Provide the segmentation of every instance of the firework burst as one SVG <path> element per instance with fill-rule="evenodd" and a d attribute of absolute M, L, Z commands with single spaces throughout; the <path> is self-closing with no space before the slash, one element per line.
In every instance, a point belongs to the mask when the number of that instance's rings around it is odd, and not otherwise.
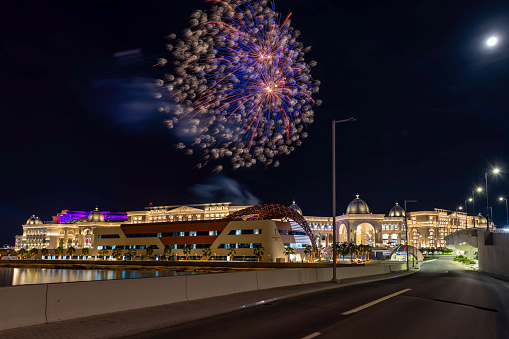
<path fill-rule="evenodd" d="M 304 131 L 307 125 L 313 122 L 313 105 L 320 105 L 320 100 L 313 100 L 312 95 L 318 91 L 319 81 L 311 79 L 310 70 L 317 62 L 306 63 L 303 55 L 311 49 L 296 40 L 301 33 L 290 26 L 290 14 L 284 18 L 275 11 L 274 3 L 263 0 L 205 0 L 211 3 L 211 8 L 206 12 L 198 10 L 192 14 L 189 28 L 183 32 L 183 38 L 176 40 L 174 33 L 168 37 L 173 42 L 166 47 L 171 52 L 174 70 L 156 83 L 169 92 L 173 104 L 160 108 L 172 116 L 165 121 L 169 128 L 178 127 L 179 131 L 187 136 L 188 141 L 176 145 L 188 154 L 199 154 L 204 158 L 199 167 L 223 159 L 229 159 L 234 169 L 251 166 L 258 162 L 270 166 L 279 166 L 278 157 L 292 152 L 308 134 Z M 164 59 L 159 59 L 156 64 L 163 66 L 168 62 Z M 220 171 L 223 166 L 217 165 L 214 171 Z"/>

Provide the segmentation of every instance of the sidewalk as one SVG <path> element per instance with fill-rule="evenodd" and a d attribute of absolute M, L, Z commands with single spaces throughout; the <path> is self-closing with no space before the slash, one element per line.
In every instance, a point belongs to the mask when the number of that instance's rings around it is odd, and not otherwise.
<path fill-rule="evenodd" d="M 275 301 L 320 291 L 375 281 L 395 278 L 417 272 L 417 270 L 412 270 L 408 273 L 405 271 L 387 274 L 347 279 L 336 284 L 326 283 L 319 283 L 289 286 L 234 294 L 230 295 L 183 302 L 140 309 L 105 314 L 77 319 L 0 331 L 0 339 L 31 338 L 49 338 L 53 339 L 64 338 L 120 338 L 133 335 L 230 312 L 238 311 L 245 308 L 254 307 Z"/>

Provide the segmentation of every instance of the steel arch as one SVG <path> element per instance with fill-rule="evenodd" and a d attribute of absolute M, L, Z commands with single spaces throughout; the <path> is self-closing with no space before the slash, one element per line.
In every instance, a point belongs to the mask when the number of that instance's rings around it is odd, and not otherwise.
<path fill-rule="evenodd" d="M 312 245 L 317 252 L 318 248 L 313 234 L 309 225 L 303 216 L 289 207 L 278 204 L 262 204 L 260 205 L 253 206 L 231 213 L 223 219 L 228 220 L 232 220 L 236 218 L 241 218 L 245 220 L 267 220 L 280 218 L 285 221 L 293 220 L 299 224 L 304 230 L 310 239 Z"/>

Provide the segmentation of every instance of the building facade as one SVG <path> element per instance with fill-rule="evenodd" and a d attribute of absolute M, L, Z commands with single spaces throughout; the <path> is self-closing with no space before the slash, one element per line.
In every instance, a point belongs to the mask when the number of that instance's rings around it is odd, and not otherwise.
<path fill-rule="evenodd" d="M 148 246 L 153 246 L 156 250 L 155 254 L 162 254 L 165 245 L 170 245 L 178 254 L 184 245 L 190 245 L 194 251 L 205 247 L 210 247 L 220 256 L 224 257 L 229 247 L 220 247 L 232 243 L 245 256 L 252 252 L 253 245 L 262 243 L 269 248 L 279 248 L 270 252 L 271 260 L 279 257 L 285 246 L 294 248 L 302 258 L 304 247 L 310 244 L 307 234 L 296 223 L 273 220 L 276 224 L 262 223 L 262 228 L 254 228 L 250 221 L 235 221 L 239 223 L 246 222 L 246 227 L 223 220 L 226 216 L 250 206 L 233 206 L 228 202 L 218 203 L 164 206 L 150 206 L 142 210 L 126 212 L 102 212 L 96 209 L 90 212 L 64 210 L 53 217 L 51 222 L 44 222 L 34 215 L 23 226 L 23 234 L 16 237 L 16 249 L 46 248 L 50 249 L 74 247 L 78 249 L 89 248 L 92 254 L 102 249 L 111 250 L 117 247 L 124 249 L 144 249 Z M 445 247 L 445 236 L 460 229 L 475 227 L 486 228 L 486 219 L 480 215 L 474 217 L 462 212 L 439 209 L 409 212 L 407 217 L 403 208 L 397 204 L 387 214 L 375 214 L 371 212 L 368 204 L 357 196 L 348 205 L 344 214 L 337 217 L 337 233 L 339 242 L 353 242 L 357 244 L 368 244 L 376 248 L 387 248 L 407 243 L 405 225 L 405 219 L 408 227 L 409 243 L 417 248 L 426 247 Z M 333 217 L 304 216 L 318 247 L 325 248 L 333 245 Z M 289 208 L 303 216 L 303 212 L 294 200 Z M 265 236 L 270 233 L 272 241 L 281 243 L 281 246 L 269 245 Z M 240 233 L 230 234 L 230 223 Z M 235 237 L 236 241 L 228 242 L 233 235 L 247 238 Z M 294 240 L 284 238 L 291 235 Z M 229 234 L 222 234 L 226 230 Z M 137 236 L 132 234 L 146 234 Z M 253 233 L 257 230 L 261 233 Z"/>
<path fill-rule="evenodd" d="M 53 217 L 51 222 L 44 222 L 39 218 L 34 215 L 22 226 L 23 230 L 23 234 L 16 237 L 16 241 L 15 248 L 18 250 L 22 248 L 27 249 L 35 248 L 40 249 L 44 248 L 53 249 L 59 247 L 66 248 L 70 247 L 79 248 L 94 248 L 93 235 L 96 228 L 107 228 L 117 226 L 122 222 L 127 220 L 127 214 L 122 212 L 102 212 L 97 209 L 89 212 L 64 210 Z"/>

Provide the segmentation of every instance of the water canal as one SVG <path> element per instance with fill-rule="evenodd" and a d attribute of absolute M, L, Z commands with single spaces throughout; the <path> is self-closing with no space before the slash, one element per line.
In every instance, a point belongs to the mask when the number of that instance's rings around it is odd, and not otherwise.
<path fill-rule="evenodd" d="M 19 285 L 36 284 L 61 283 L 66 282 L 88 281 L 103 280 L 126 279 L 153 277 L 160 277 L 195 274 L 202 274 L 208 272 L 180 271 L 164 269 L 159 270 L 155 269 L 147 270 L 123 269 L 82 269 L 50 268 L 28 267 L 0 267 L 0 287 Z"/>

